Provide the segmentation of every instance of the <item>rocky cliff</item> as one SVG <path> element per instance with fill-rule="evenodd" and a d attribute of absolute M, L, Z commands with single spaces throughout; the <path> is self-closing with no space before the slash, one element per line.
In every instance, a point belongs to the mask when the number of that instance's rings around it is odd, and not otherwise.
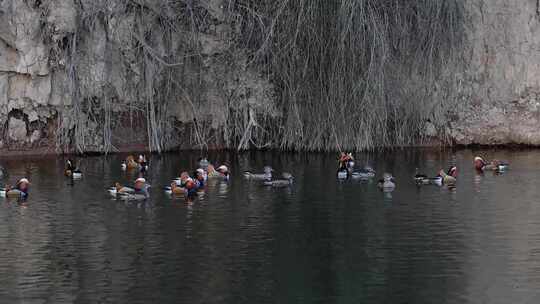
<path fill-rule="evenodd" d="M 367 11 L 354 1 L 342 0 L 339 5 L 316 4 L 309 1 L 270 1 L 264 5 L 257 2 L 209 0 L 175 2 L 134 0 L 0 0 L 0 146 L 5 150 L 46 150 L 52 152 L 110 152 L 134 148 L 161 151 L 174 148 L 275 148 L 320 150 L 341 148 L 360 149 L 386 145 L 408 145 L 436 140 L 448 144 L 540 144 L 539 120 L 540 106 L 540 18 L 537 0 L 497 0 L 429 1 L 422 7 L 389 7 L 398 3 L 379 1 L 369 5 Z M 359 12 L 379 17 L 382 23 L 373 18 L 356 19 Z M 421 27 L 429 29 L 423 37 Z"/>
<path fill-rule="evenodd" d="M 234 30 L 224 7 L 220 1 L 195 1 L 191 7 L 166 1 L 22 0 L 0 0 L 0 122 L 3 127 L 2 147 L 13 150 L 42 147 L 55 152 L 106 152 L 133 148 L 160 151 L 176 147 L 220 147 L 228 144 L 219 136 L 231 114 L 248 116 L 264 110 L 264 115 L 273 115 L 272 86 L 262 73 L 248 66 L 241 49 L 235 46 L 231 37 Z M 221 138 L 209 140 L 212 136 Z"/>
<path fill-rule="evenodd" d="M 461 81 L 463 103 L 450 123 L 450 127 L 453 140 L 460 144 L 517 144 L 540 145 L 540 17 L 539 2 L 535 0 L 514 0 L 510 1 L 500 0 L 467 0 L 466 9 L 468 16 L 468 31 L 466 48 L 464 54 L 467 63 L 464 77 Z"/>

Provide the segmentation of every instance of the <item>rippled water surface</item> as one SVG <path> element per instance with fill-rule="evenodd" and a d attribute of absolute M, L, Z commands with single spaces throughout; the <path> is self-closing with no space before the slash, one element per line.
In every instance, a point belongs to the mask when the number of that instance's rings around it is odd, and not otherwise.
<path fill-rule="evenodd" d="M 228 183 L 217 181 L 210 183 L 204 197 L 190 204 L 167 197 L 160 189 L 183 169 L 194 169 L 197 153 L 168 154 L 151 158 L 148 179 L 153 186 L 150 200 L 143 202 L 113 201 L 104 190 L 116 180 L 126 184 L 134 178 L 122 173 L 119 167 L 121 156 L 80 158 L 85 179 L 72 183 L 62 175 L 62 158 L 4 159 L 0 163 L 10 171 L 9 183 L 24 175 L 32 180 L 30 198 L 24 203 L 0 199 L 0 303 L 540 303 L 540 151 L 461 151 L 432 152 L 409 150 L 389 153 L 357 154 L 357 164 L 368 162 L 381 174 L 386 170 L 396 175 L 397 187 L 393 193 L 381 193 L 374 183 L 338 182 L 335 178 L 336 156 L 328 154 L 285 154 L 266 152 L 238 154 L 210 154 L 211 160 L 231 163 L 234 178 Z M 248 169 L 258 169 L 269 163 L 279 172 L 288 171 L 295 175 L 295 183 L 291 188 L 269 189 L 255 182 L 245 182 L 239 173 Z M 459 175 L 457 189 L 432 186 L 417 188 L 412 181 L 416 166 L 428 174 L 451 164 L 458 165 Z M 502 175 L 478 175 L 471 166 L 474 153 L 511 161 L 511 170 Z"/>

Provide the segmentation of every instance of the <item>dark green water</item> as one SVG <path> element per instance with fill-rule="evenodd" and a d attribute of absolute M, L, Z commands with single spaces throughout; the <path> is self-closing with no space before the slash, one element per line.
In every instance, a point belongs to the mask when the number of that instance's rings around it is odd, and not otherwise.
<path fill-rule="evenodd" d="M 143 202 L 113 201 L 104 190 L 115 181 L 128 182 L 134 179 L 119 170 L 120 156 L 80 158 L 84 179 L 72 184 L 63 175 L 63 159 L 52 158 L 0 161 L 11 173 L 10 182 L 23 175 L 32 180 L 31 196 L 24 204 L 0 199 L 0 303 L 540 303 L 540 199 L 538 187 L 540 151 L 481 151 L 488 158 L 497 157 L 511 162 L 511 170 L 503 175 L 478 175 L 472 168 L 473 151 L 439 152 L 409 150 L 383 154 L 357 154 L 357 165 L 369 161 L 379 174 L 389 170 L 397 177 L 397 188 L 390 194 L 381 193 L 373 183 L 339 182 L 335 179 L 336 156 L 326 154 L 281 154 L 277 153 L 211 154 L 211 160 L 230 162 L 234 178 L 229 183 L 211 182 L 205 196 L 192 204 L 168 198 L 160 189 L 182 170 L 195 168 L 196 152 L 151 157 L 148 179 L 153 186 L 150 200 Z M 292 188 L 272 189 L 242 179 L 240 171 L 259 168 L 268 163 L 278 171 L 290 171 L 296 178 Z M 416 166 L 429 173 L 455 163 L 460 171 L 456 190 L 432 186 L 417 189 L 412 180 Z"/>

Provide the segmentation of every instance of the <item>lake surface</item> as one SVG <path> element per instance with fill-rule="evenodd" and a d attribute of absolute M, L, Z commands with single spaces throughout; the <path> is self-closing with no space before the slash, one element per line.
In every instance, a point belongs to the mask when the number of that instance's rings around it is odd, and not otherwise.
<path fill-rule="evenodd" d="M 120 156 L 78 158 L 84 179 L 73 183 L 63 176 L 64 159 L 51 157 L 20 160 L 4 159 L 0 163 L 10 171 L 9 183 L 25 175 L 32 181 L 30 197 L 25 203 L 0 199 L 0 303 L 540 303 L 540 150 L 512 151 L 440 151 L 407 150 L 388 153 L 356 154 L 357 164 L 370 163 L 380 176 L 384 171 L 393 172 L 398 186 L 392 193 L 381 193 L 374 183 L 338 182 L 335 177 L 336 154 L 287 154 L 271 152 L 227 153 L 210 153 L 210 160 L 230 162 L 234 178 L 228 183 L 217 181 L 210 183 L 204 197 L 190 204 L 167 197 L 160 188 L 185 169 L 195 170 L 197 151 L 151 157 L 147 178 L 153 186 L 150 199 L 141 203 L 112 200 L 104 190 L 116 181 L 128 183 L 135 179 L 120 170 Z M 243 180 L 240 172 L 249 169 L 260 171 L 264 164 L 272 165 L 277 172 L 286 171 L 295 175 L 295 184 L 291 188 L 273 189 Z M 412 179 L 417 167 L 430 175 L 452 164 L 458 165 L 459 177 L 456 189 L 432 186 L 417 188 Z M 474 154 L 511 161 L 511 170 L 502 175 L 478 175 L 471 166 Z"/>

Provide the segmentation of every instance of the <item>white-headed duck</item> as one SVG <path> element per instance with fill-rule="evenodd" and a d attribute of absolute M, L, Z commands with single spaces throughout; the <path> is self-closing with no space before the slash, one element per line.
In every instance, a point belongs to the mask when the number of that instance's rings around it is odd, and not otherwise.
<path fill-rule="evenodd" d="M 21 178 L 16 184 L 14 187 L 9 186 L 3 189 L 0 189 L 0 197 L 16 198 L 20 198 L 25 199 L 28 195 L 30 183 L 28 179 L 26 178 Z"/>

